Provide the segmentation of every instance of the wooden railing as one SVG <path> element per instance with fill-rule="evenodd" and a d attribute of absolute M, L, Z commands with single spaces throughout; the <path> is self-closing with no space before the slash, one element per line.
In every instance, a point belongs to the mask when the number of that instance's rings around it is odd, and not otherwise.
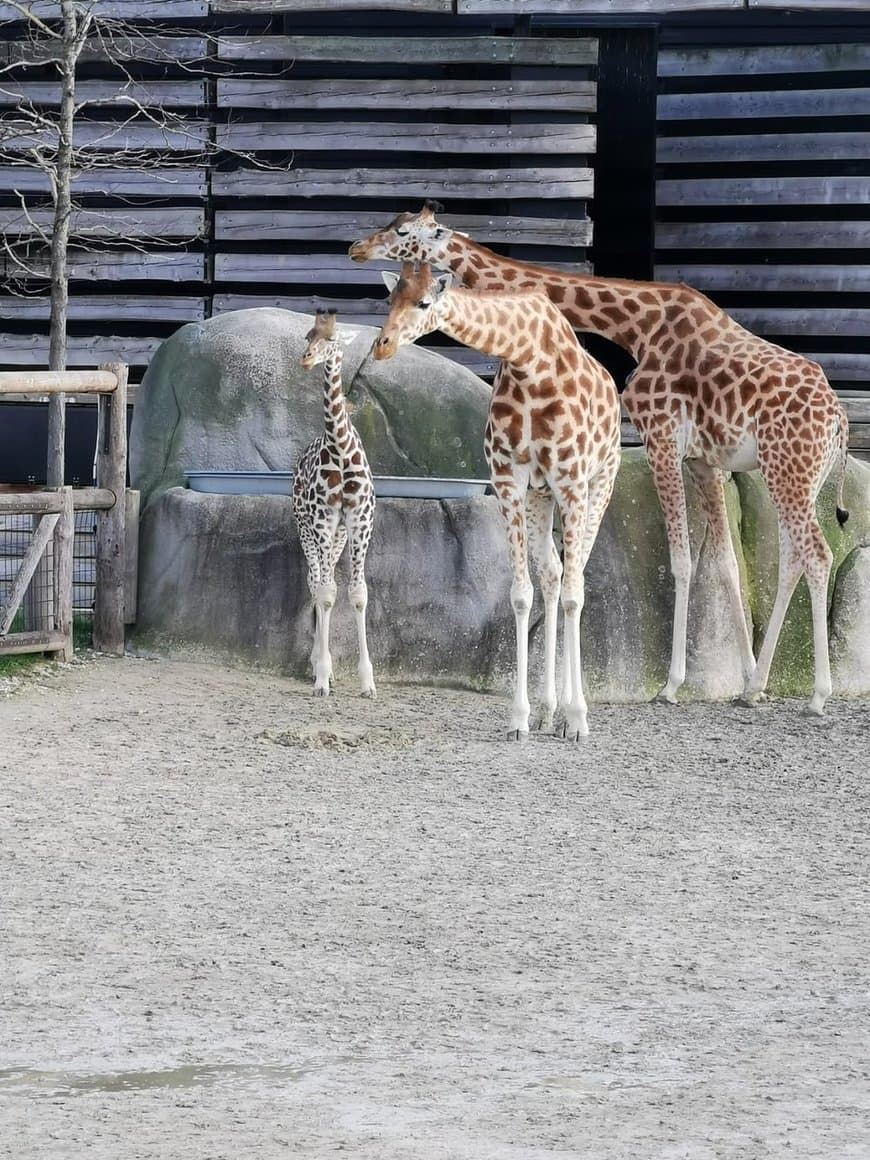
<path fill-rule="evenodd" d="M 115 362 L 90 371 L 48 372 L 0 372 L 0 395 L 90 394 L 98 396 L 98 433 L 95 466 L 95 487 L 0 494 L 0 514 L 29 514 L 39 518 L 0 616 L 0 653 L 46 651 L 72 654 L 73 516 L 74 510 L 97 510 L 96 553 L 93 642 L 97 650 L 121 655 L 124 650 L 124 625 L 132 619 L 135 606 L 135 536 L 127 536 L 129 518 L 131 534 L 135 530 L 138 494 L 126 490 L 127 452 L 127 366 Z M 10 631 L 30 585 L 42 572 L 43 588 L 48 589 L 46 548 L 54 538 L 53 573 L 50 583 L 53 599 L 39 615 L 43 622 L 36 630 L 14 633 Z"/>

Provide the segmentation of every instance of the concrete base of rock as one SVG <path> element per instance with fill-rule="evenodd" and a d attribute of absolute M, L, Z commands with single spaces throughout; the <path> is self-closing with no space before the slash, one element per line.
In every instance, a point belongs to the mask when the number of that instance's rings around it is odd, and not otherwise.
<path fill-rule="evenodd" d="M 146 507 L 142 523 L 139 617 L 131 640 L 134 647 L 189 654 L 191 649 L 300 676 L 308 675 L 314 616 L 289 499 L 281 497 L 205 495 L 173 487 Z M 507 543 L 493 497 L 465 501 L 380 499 L 367 568 L 369 591 L 369 642 L 377 680 L 406 679 L 500 689 L 512 686 L 515 649 Z M 582 647 L 585 685 L 592 700 L 627 701 L 648 699 L 664 684 L 669 660 L 673 586 L 661 513 L 642 452 L 625 453 L 615 493 L 587 568 Z M 861 546 L 870 518 L 866 492 L 870 473 L 862 464 L 849 467 L 853 543 L 843 531 L 834 551 L 842 570 L 832 584 L 832 657 L 836 691 L 847 694 L 870 693 L 868 549 Z M 690 603 L 688 669 L 683 698 L 725 699 L 742 691 L 740 665 L 723 581 L 707 552 L 697 505 L 689 496 L 696 572 Z M 760 534 L 770 521 L 769 501 L 754 477 L 744 477 L 740 485 L 728 483 L 728 503 L 747 600 L 747 617 L 769 609 L 771 566 L 775 583 L 775 535 Z M 772 677 L 771 692 L 804 694 L 812 683 L 810 613 L 798 593 Z M 344 563 L 339 568 L 339 599 L 333 618 L 332 646 L 339 692 L 356 693 L 356 636 L 345 588 Z M 532 615 L 531 650 L 533 677 L 540 671 L 542 612 L 539 597 Z M 753 626 L 757 648 L 765 621 Z M 826 490 L 820 506 L 828 530 Z"/>

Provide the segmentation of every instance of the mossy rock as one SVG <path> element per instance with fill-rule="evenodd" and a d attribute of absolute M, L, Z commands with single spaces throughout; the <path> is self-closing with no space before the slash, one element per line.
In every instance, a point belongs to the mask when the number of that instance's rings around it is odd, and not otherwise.
<path fill-rule="evenodd" d="M 767 627 L 777 588 L 779 544 L 776 513 L 760 473 L 755 471 L 736 476 L 743 516 L 742 538 L 748 569 L 746 590 L 756 630 L 754 643 L 757 654 Z M 819 521 L 833 554 L 833 564 L 829 589 L 829 608 L 843 563 L 856 547 L 870 543 L 870 467 L 850 456 L 848 460 L 844 501 L 851 518 L 841 527 L 836 518 L 836 487 L 832 477 L 823 486 L 817 504 Z M 812 691 L 814 671 L 811 604 L 806 582 L 802 577 L 792 598 L 783 626 L 771 668 L 769 691 L 781 695 L 807 695 Z"/>

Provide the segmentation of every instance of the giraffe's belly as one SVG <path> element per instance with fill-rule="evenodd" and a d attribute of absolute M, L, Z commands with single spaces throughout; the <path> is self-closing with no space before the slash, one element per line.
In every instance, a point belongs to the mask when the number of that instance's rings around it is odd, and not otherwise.
<path fill-rule="evenodd" d="M 719 466 L 726 470 L 742 472 L 755 469 L 758 465 L 758 452 L 757 441 L 753 433 L 747 432 L 737 444 L 727 449 L 722 449 L 719 455 Z"/>

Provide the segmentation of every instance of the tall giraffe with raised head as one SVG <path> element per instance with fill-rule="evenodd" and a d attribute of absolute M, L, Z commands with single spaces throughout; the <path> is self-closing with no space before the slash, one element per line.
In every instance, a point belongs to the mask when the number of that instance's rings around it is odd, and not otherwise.
<path fill-rule="evenodd" d="M 401 275 L 383 274 L 391 293 L 389 314 L 372 349 L 375 359 L 391 358 L 399 347 L 437 329 L 465 344 L 502 359 L 494 385 L 483 443 L 493 485 L 507 530 L 513 571 L 511 598 L 516 628 L 516 683 L 508 737 L 519 741 L 528 733 L 530 713 L 528 694 L 528 630 L 533 591 L 528 564 L 529 549 L 537 564 L 545 607 L 544 656 L 541 728 L 551 728 L 556 708 L 555 663 L 559 593 L 565 618 L 564 736 L 575 740 L 588 732 L 580 654 L 580 617 L 584 601 L 584 567 L 611 494 L 620 459 L 620 421 L 618 396 L 611 376 L 582 350 L 570 325 L 543 293 L 480 293 L 451 286 L 449 273 L 434 279 L 427 264 L 405 263 Z M 564 573 L 553 538 L 553 514 L 557 506 L 563 524 Z"/>
<path fill-rule="evenodd" d="M 363 445 L 349 419 L 341 383 L 342 346 L 352 342 L 358 332 L 336 327 L 335 311 L 317 311 L 313 328 L 308 333 L 300 364 L 305 369 L 324 364 L 323 406 L 325 430 L 303 450 L 293 476 L 292 505 L 308 567 L 308 585 L 315 604 L 316 626 L 311 661 L 315 676 L 314 695 L 329 696 L 333 664 L 329 647 L 330 617 L 336 598 L 335 566 L 349 540 L 351 569 L 349 595 L 356 619 L 359 653 L 358 671 L 362 697 L 375 697 L 376 691 L 367 643 L 366 618 L 368 592 L 363 568 L 373 528 L 375 501 L 373 480 Z"/>
<path fill-rule="evenodd" d="M 692 572 L 683 465 L 696 484 L 707 521 L 709 540 L 727 580 L 744 676 L 744 703 L 755 703 L 762 695 L 785 614 L 799 578 L 805 573 L 811 597 L 816 681 L 807 711 L 821 713 L 831 689 L 827 628 L 827 585 L 833 557 L 816 518 L 815 503 L 822 484 L 832 470 L 837 472 L 837 518 L 844 523 L 843 488 L 848 442 L 848 418 L 819 365 L 751 334 L 701 293 L 685 285 L 623 280 L 571 274 L 503 257 L 437 221 L 437 205 L 428 201 L 418 213 L 402 213 L 384 228 L 350 247 L 352 259 L 420 260 L 456 274 L 468 288 L 489 291 L 537 290 L 546 294 L 576 329 L 599 333 L 627 350 L 637 362 L 621 399 L 643 442 L 665 518 L 675 590 L 671 660 L 667 681 L 657 697 L 672 703 L 685 678 L 688 595 Z M 779 576 L 775 602 L 757 662 L 750 642 L 724 500 L 724 472 L 749 470 L 759 467 L 777 512 L 779 527 Z"/>

